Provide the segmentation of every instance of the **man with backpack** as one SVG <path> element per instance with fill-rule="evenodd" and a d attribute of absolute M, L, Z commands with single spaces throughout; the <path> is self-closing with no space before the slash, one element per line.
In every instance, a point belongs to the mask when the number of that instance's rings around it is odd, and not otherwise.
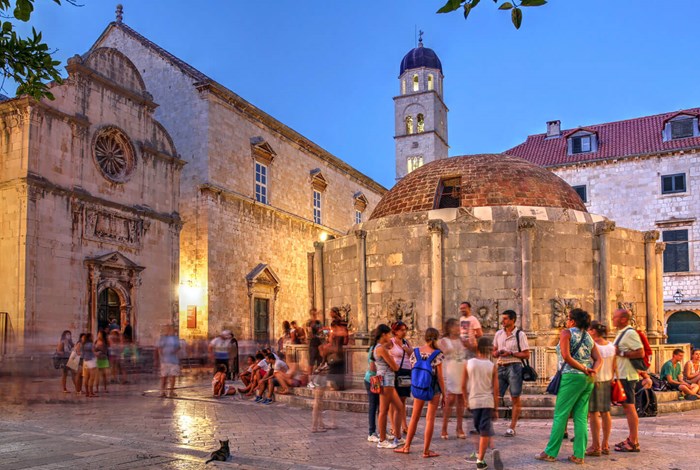
<path fill-rule="evenodd" d="M 627 420 L 630 433 L 627 439 L 615 445 L 615 450 L 619 452 L 639 452 L 638 430 L 639 420 L 636 410 L 635 397 L 636 386 L 639 379 L 637 368 L 633 365 L 632 360 L 644 358 L 644 346 L 638 333 L 630 324 L 630 311 L 623 309 L 614 310 L 612 321 L 614 326 L 619 330 L 614 343 L 617 357 L 617 375 L 625 391 L 627 399 L 622 405 Z"/>

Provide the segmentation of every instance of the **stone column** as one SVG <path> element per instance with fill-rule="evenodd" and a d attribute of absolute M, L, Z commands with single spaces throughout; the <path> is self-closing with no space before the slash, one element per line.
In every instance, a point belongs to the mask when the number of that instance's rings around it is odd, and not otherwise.
<path fill-rule="evenodd" d="M 314 272 L 314 252 L 307 252 L 307 274 L 308 296 L 309 301 L 308 308 L 309 309 L 315 308 L 315 290 L 314 285 L 315 281 Z"/>
<path fill-rule="evenodd" d="M 656 287 L 657 293 L 656 298 L 657 302 L 656 309 L 655 327 L 653 329 L 657 336 L 647 338 L 654 344 L 658 344 L 663 343 L 664 339 L 665 308 L 664 303 L 663 278 L 663 253 L 666 247 L 666 243 L 661 242 L 657 242 L 655 246 L 656 264 Z"/>
<path fill-rule="evenodd" d="M 367 282 L 366 259 L 366 230 L 355 230 L 354 233 L 356 239 L 358 270 L 357 295 L 357 331 L 356 338 L 368 338 L 368 318 L 367 295 Z"/>
<path fill-rule="evenodd" d="M 657 297 L 656 250 L 655 246 L 659 236 L 659 231 L 652 230 L 644 232 L 645 254 L 645 276 L 646 298 L 646 324 L 647 336 L 655 336 L 657 331 Z"/>
<path fill-rule="evenodd" d="M 532 294 L 533 290 L 532 267 L 532 257 L 534 237 L 534 230 L 536 221 L 536 217 L 521 217 L 518 221 L 518 227 L 520 235 L 521 249 L 521 316 L 520 314 L 521 323 L 520 328 L 527 332 L 532 330 Z"/>
<path fill-rule="evenodd" d="M 314 244 L 315 251 L 314 254 L 314 306 L 321 314 L 322 321 L 325 325 L 326 315 L 325 311 L 324 292 L 323 269 L 323 251 L 324 243 L 317 240 Z"/>
<path fill-rule="evenodd" d="M 611 331 L 612 325 L 612 318 L 610 306 L 610 289 L 611 265 L 609 241 L 609 234 L 615 230 L 616 225 L 614 221 L 604 220 L 595 224 L 595 233 L 599 238 L 599 244 L 600 258 L 599 262 L 600 292 L 600 321 L 607 326 L 608 330 Z"/>
<path fill-rule="evenodd" d="M 437 219 L 428 221 L 428 230 L 431 235 L 431 255 L 430 259 L 431 273 L 431 305 L 430 316 L 431 326 L 439 329 L 443 322 L 443 269 L 442 250 L 443 224 L 442 220 Z"/>

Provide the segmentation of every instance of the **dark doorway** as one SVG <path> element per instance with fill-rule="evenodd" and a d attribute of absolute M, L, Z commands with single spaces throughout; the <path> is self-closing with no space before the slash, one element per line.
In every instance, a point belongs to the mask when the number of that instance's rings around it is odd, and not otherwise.
<path fill-rule="evenodd" d="M 112 318 L 114 318 L 121 329 L 120 299 L 116 291 L 110 288 L 105 288 L 100 294 L 98 298 L 97 321 L 98 330 L 102 330 L 108 326 Z"/>
<path fill-rule="evenodd" d="M 700 348 L 700 316 L 691 311 L 681 311 L 673 314 L 669 317 L 667 327 L 668 343 L 690 343 L 695 348 Z"/>
<path fill-rule="evenodd" d="M 269 299 L 261 298 L 254 298 L 254 341 L 259 344 L 267 345 L 270 339 L 269 332 L 269 318 L 270 314 L 269 309 Z"/>

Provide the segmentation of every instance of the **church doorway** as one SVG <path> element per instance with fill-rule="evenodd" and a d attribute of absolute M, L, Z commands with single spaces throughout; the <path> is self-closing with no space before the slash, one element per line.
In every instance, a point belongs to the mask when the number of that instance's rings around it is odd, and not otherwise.
<path fill-rule="evenodd" d="M 269 326 L 270 316 L 270 301 L 266 298 L 256 298 L 254 300 L 254 341 L 258 344 L 268 345 L 270 338 Z"/>
<path fill-rule="evenodd" d="M 700 316 L 691 311 L 682 311 L 672 314 L 669 318 L 667 324 L 667 329 L 668 343 L 676 344 L 681 343 L 689 343 L 695 348 L 700 348 Z"/>
<path fill-rule="evenodd" d="M 121 314 L 121 302 L 118 294 L 113 288 L 105 288 L 99 295 L 98 300 L 97 323 L 98 330 L 102 330 L 108 327 L 112 319 L 115 319 L 120 330 L 122 325 Z"/>
<path fill-rule="evenodd" d="M 250 300 L 250 313 L 249 322 L 250 328 L 246 335 L 259 347 L 269 347 L 275 337 L 275 303 L 280 287 L 280 282 L 277 276 L 268 265 L 260 263 L 246 277 L 248 289 L 248 296 Z"/>

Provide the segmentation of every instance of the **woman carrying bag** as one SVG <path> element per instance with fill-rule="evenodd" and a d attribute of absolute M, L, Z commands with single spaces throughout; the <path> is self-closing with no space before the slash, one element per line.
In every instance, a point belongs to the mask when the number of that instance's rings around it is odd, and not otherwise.
<path fill-rule="evenodd" d="M 598 456 L 610 454 L 609 444 L 612 422 L 610 411 L 612 398 L 612 381 L 615 369 L 615 348 L 613 344 L 605 339 L 607 332 L 607 327 L 600 322 L 592 321 L 588 331 L 596 344 L 597 349 L 601 357 L 602 364 L 595 378 L 594 388 L 589 400 L 589 418 L 592 440 L 591 445 L 586 451 L 585 456 Z M 600 436 L 602 421 L 602 444 Z"/>
<path fill-rule="evenodd" d="M 574 455 L 570 456 L 568 460 L 577 464 L 583 464 L 587 442 L 587 420 L 590 396 L 593 389 L 595 376 L 602 363 L 600 355 L 594 342 L 587 330 L 590 325 L 590 315 L 581 309 L 573 309 L 568 316 L 566 327 L 561 333 L 557 351 L 564 363 L 561 369 L 561 379 L 554 411 L 554 420 L 548 444 L 543 452 L 537 455 L 535 459 L 554 463 L 559 452 L 569 416 L 573 416 L 575 437 L 574 446 Z"/>
<path fill-rule="evenodd" d="M 407 432 L 408 426 L 406 418 L 406 400 L 411 394 L 411 367 L 410 358 L 413 351 L 410 344 L 405 338 L 407 331 L 407 325 L 400 321 L 392 323 L 391 328 L 393 337 L 390 342 L 392 346 L 389 352 L 399 368 L 395 375 L 395 387 L 402 404 L 401 410 L 396 409 L 392 406 L 390 412 L 396 418 L 402 415 L 401 426 L 401 430 L 404 435 Z M 392 434 L 397 435 L 402 434 L 393 429 Z"/>

